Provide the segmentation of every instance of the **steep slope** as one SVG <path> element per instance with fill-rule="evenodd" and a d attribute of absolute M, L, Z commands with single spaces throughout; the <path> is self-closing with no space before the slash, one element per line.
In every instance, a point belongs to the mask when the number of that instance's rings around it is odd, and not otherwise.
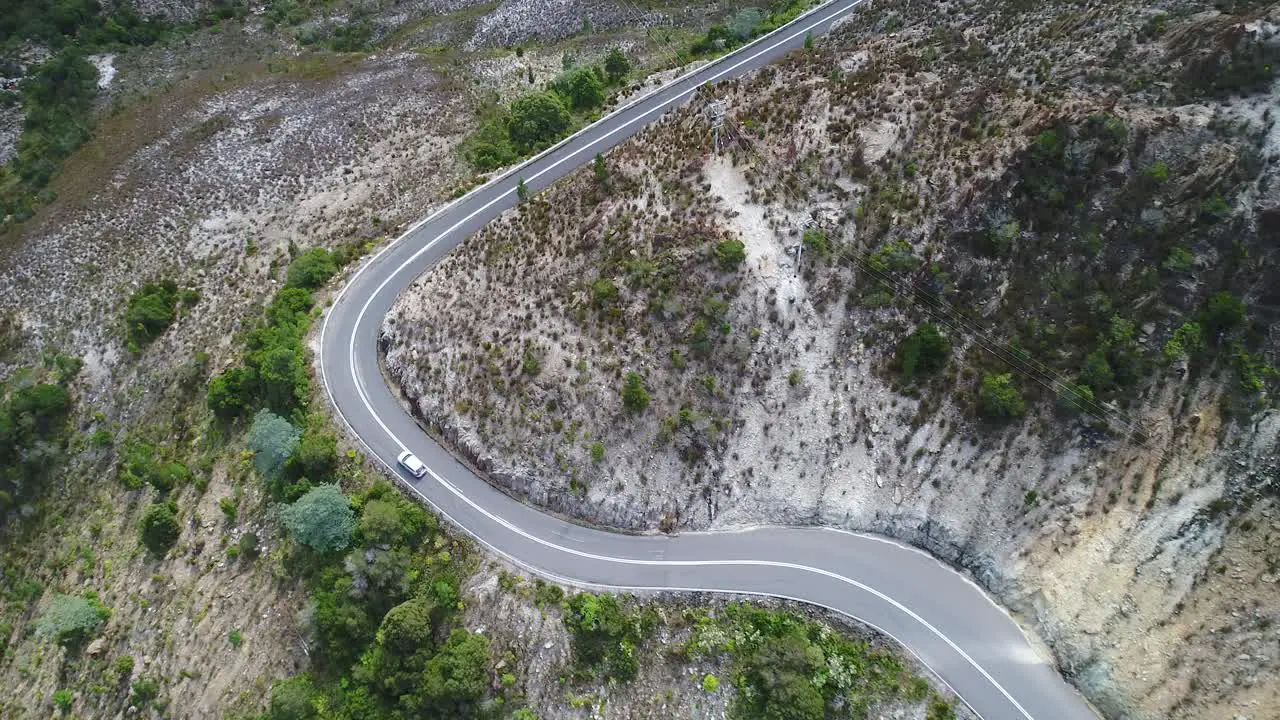
<path fill-rule="evenodd" d="M 1272 547 L 1280 417 L 1275 411 L 1280 132 L 1275 125 L 1275 70 L 1280 44 L 1274 7 L 1120 3 L 1099 6 L 897 2 L 859 13 L 814 49 L 712 90 L 660 124 L 486 228 L 406 292 L 385 325 L 388 370 L 426 422 L 495 480 L 542 505 L 610 526 L 669 529 L 771 522 L 821 523 L 894 534 L 968 568 L 1048 642 L 1065 670 L 1110 716 L 1228 718 L 1280 705 L 1274 639 L 1277 557 Z M 715 155 L 704 109 L 712 94 L 727 102 L 726 150 Z"/>

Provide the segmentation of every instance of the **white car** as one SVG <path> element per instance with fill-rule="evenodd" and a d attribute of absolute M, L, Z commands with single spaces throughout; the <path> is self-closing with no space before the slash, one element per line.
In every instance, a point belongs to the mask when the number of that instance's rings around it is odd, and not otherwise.
<path fill-rule="evenodd" d="M 416 478 L 421 478 L 426 474 L 427 468 L 418 458 L 409 451 L 405 450 L 397 458 L 400 465 Z"/>

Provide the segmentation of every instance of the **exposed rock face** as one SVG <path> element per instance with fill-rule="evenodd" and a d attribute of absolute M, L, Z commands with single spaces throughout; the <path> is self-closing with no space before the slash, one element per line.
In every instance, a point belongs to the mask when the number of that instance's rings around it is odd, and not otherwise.
<path fill-rule="evenodd" d="M 1274 85 L 1223 76 L 1225 66 L 1186 68 L 1224 36 L 1256 50 L 1259 35 L 1232 31 L 1257 16 L 1200 15 L 1177 21 L 1129 3 L 1078 13 L 1064 6 L 1014 12 L 997 3 L 956 6 L 907 2 L 860 13 L 818 49 L 716 89 L 730 109 L 729 152 L 715 158 L 699 102 L 609 154 L 601 176 L 587 168 L 492 224 L 408 290 L 384 325 L 387 370 L 424 422 L 497 482 L 537 504 L 597 523 L 632 529 L 723 527 L 755 523 L 816 523 L 892 534 L 967 568 L 1050 643 L 1063 668 L 1111 717 L 1231 718 L 1239 706 L 1280 706 L 1280 659 L 1266 652 L 1280 604 L 1274 587 L 1279 415 L 1271 409 L 1277 346 L 1276 194 L 1280 156 Z M 936 374 L 905 378 L 900 343 L 926 321 L 936 325 L 951 345 L 950 361 Z M 1007 373 L 1025 398 L 1027 418 L 996 423 L 982 379 Z M 1246 314 L 1227 329 L 1176 332 L 1188 322 L 1219 327 L 1208 307 L 1217 292 L 1242 299 Z M 650 400 L 642 413 L 626 410 L 620 392 L 630 372 L 639 373 Z M 1155 58 L 1177 57 L 1161 77 Z M 1186 352 L 1177 338 L 1206 348 Z"/>

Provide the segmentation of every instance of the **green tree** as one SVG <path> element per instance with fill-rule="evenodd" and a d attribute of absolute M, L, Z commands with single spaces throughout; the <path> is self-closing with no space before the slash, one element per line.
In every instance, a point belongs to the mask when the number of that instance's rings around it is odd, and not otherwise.
<path fill-rule="evenodd" d="M 1208 339 L 1214 343 L 1219 343 L 1220 339 L 1243 323 L 1246 316 L 1246 308 L 1243 301 L 1224 291 L 1213 295 L 1208 301 L 1202 316 L 1201 324 Z"/>
<path fill-rule="evenodd" d="M 308 674 L 304 673 L 275 683 L 271 689 L 270 701 L 266 715 L 267 720 L 311 720 L 320 716 L 315 702 L 318 695 Z"/>
<path fill-rule="evenodd" d="M 833 247 L 828 235 L 825 231 L 818 229 L 810 229 L 805 231 L 802 237 L 802 243 L 806 251 L 816 255 L 822 259 L 826 259 L 830 257 L 833 251 Z"/>
<path fill-rule="evenodd" d="M 321 483 L 328 481 L 337 468 L 339 462 L 336 437 L 322 417 L 312 419 L 303 431 L 285 465 L 285 471 L 292 478 L 306 478 L 314 482 Z"/>
<path fill-rule="evenodd" d="M 249 407 L 249 387 L 252 378 L 248 370 L 241 367 L 233 367 L 213 377 L 209 383 L 206 398 L 207 405 L 217 418 L 225 422 L 240 416 Z"/>
<path fill-rule="evenodd" d="M 633 414 L 642 414 L 647 408 L 650 401 L 648 393 L 644 385 L 644 381 L 641 375 L 633 371 L 626 374 L 623 388 L 621 393 L 623 405 L 627 411 Z"/>
<path fill-rule="evenodd" d="M 555 141 L 567 131 L 571 122 L 569 111 L 556 93 L 546 92 L 535 92 L 524 95 L 513 102 L 510 108 L 508 126 L 509 135 L 518 152 L 527 153 L 538 149 Z"/>
<path fill-rule="evenodd" d="M 329 552 L 343 549 L 349 545 L 355 526 L 355 517 L 348 500 L 335 485 L 321 485 L 312 489 L 292 504 L 281 510 L 281 520 L 296 541 L 318 552 Z"/>
<path fill-rule="evenodd" d="M 387 612 L 378 630 L 377 639 L 379 646 L 396 657 L 407 657 L 433 646 L 436 607 L 434 603 L 424 598 L 416 598 L 397 605 Z"/>
<path fill-rule="evenodd" d="M 155 283 L 147 283 L 129 297 L 126 308 L 125 317 L 128 344 L 131 351 L 136 352 L 163 334 L 172 323 L 176 316 L 178 297 L 178 287 L 171 279 Z"/>
<path fill-rule="evenodd" d="M 152 554 L 161 558 L 176 542 L 181 533 L 181 529 L 177 520 L 177 504 L 171 500 L 165 502 L 152 504 L 144 514 L 140 522 L 139 532 L 140 540 Z"/>
<path fill-rule="evenodd" d="M 368 544 L 394 546 L 404 541 L 407 533 L 402 521 L 400 513 L 395 503 L 380 499 L 367 501 L 363 506 L 357 526 L 361 535 Z"/>
<path fill-rule="evenodd" d="M 721 265 L 724 270 L 734 270 L 744 262 L 746 258 L 745 245 L 741 240 L 735 239 L 730 239 L 717 244 L 715 248 L 715 254 Z"/>
<path fill-rule="evenodd" d="M 574 110 L 587 110 L 601 106 L 604 102 L 604 84 L 595 67 L 582 66 L 568 70 L 555 80 L 553 85 L 557 91 Z"/>
<path fill-rule="evenodd" d="M 622 81 L 631 71 L 631 63 L 619 47 L 613 47 L 606 57 L 604 64 L 605 71 L 611 83 L 616 84 Z"/>
<path fill-rule="evenodd" d="M 489 681 L 488 661 L 488 639 L 460 628 L 454 630 L 440 649 L 428 662 L 421 678 L 421 684 L 414 698 L 417 708 L 427 719 L 450 720 L 478 717 Z"/>
<path fill-rule="evenodd" d="M 981 409 L 984 416 L 995 419 L 1018 417 L 1025 413 L 1025 404 L 1019 392 L 1012 382 L 1011 374 L 989 374 L 983 377 L 981 391 Z"/>
<path fill-rule="evenodd" d="M 1115 387 L 1115 375 L 1104 350 L 1100 349 L 1092 352 L 1086 357 L 1079 378 L 1079 382 L 1092 389 L 1094 394 L 1104 394 Z"/>
<path fill-rule="evenodd" d="M 779 638 L 763 641 L 743 659 L 742 678 L 754 692 L 749 695 L 739 695 L 735 703 L 740 717 L 758 718 L 762 720 L 823 720 L 827 704 L 814 680 L 826 667 L 825 658 L 821 649 L 813 644 L 799 631 L 793 631 Z"/>
<path fill-rule="evenodd" d="M 917 374 L 927 374 L 935 372 L 945 367 L 950 355 L 951 349 L 949 341 L 939 333 L 938 329 L 931 322 L 919 326 L 899 344 L 895 359 L 902 381 L 908 383 L 914 380 Z"/>
<path fill-rule="evenodd" d="M 529 196 L 529 190 L 523 178 L 519 178 L 517 183 L 516 190 L 518 202 L 523 203 L 527 201 Z"/>
<path fill-rule="evenodd" d="M 305 250 L 293 260 L 288 269 L 286 287 L 313 290 L 321 287 L 338 271 L 338 266 L 332 253 L 323 248 L 316 247 Z"/>
<path fill-rule="evenodd" d="M 91 637 L 109 616 L 110 612 L 99 600 L 96 594 L 91 592 L 81 596 L 76 596 L 60 594 L 55 596 L 41 612 L 35 623 L 36 633 L 43 637 L 67 645 L 78 645 Z"/>
<path fill-rule="evenodd" d="M 594 157 L 592 165 L 594 175 L 598 184 L 606 189 L 609 185 L 609 174 L 607 166 L 601 153 L 597 153 Z"/>
<path fill-rule="evenodd" d="M 254 466 L 266 480 L 273 481 L 279 479 L 286 465 L 298 446 L 301 432 L 287 420 L 263 408 L 257 413 L 246 437 L 246 446 L 254 452 Z"/>
<path fill-rule="evenodd" d="M 1185 322 L 1174 331 L 1173 335 L 1163 348 L 1163 353 L 1166 361 L 1173 362 L 1185 357 L 1194 357 L 1200 354 L 1204 348 L 1204 333 L 1200 324 L 1195 322 Z"/>

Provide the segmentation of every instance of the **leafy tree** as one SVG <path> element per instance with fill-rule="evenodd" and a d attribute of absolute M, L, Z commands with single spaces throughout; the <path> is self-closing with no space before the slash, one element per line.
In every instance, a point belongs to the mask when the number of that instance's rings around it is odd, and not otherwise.
<path fill-rule="evenodd" d="M 627 411 L 633 414 L 641 414 L 647 409 L 650 400 L 641 375 L 633 371 L 626 374 L 623 388 L 621 393 L 623 404 Z"/>
<path fill-rule="evenodd" d="M 553 85 L 558 93 L 563 96 L 570 106 L 577 110 L 587 110 L 601 106 L 604 102 L 604 84 L 597 70 L 592 67 L 583 66 L 570 69 L 557 78 Z"/>
<path fill-rule="evenodd" d="M 571 120 L 569 112 L 557 94 L 549 92 L 533 92 L 525 95 L 515 100 L 510 107 L 508 129 L 510 137 L 517 151 L 521 153 L 527 153 L 551 143 L 560 137 L 569 129 Z"/>
<path fill-rule="evenodd" d="M 294 454 L 302 433 L 287 420 L 263 408 L 255 416 L 246 438 L 246 444 L 254 453 L 254 466 L 265 479 L 272 481 L 279 479 L 288 462 Z"/>
<path fill-rule="evenodd" d="M 1208 301 L 1202 315 L 1201 324 L 1208 339 L 1217 344 L 1220 339 L 1243 323 L 1246 316 L 1246 308 L 1243 302 L 1226 291 L 1213 295 Z"/>
<path fill-rule="evenodd" d="M 982 412 L 986 417 L 994 419 L 1018 417 L 1025 413 L 1025 404 L 1019 392 L 1012 382 L 1012 378 L 1009 373 L 984 376 L 982 381 L 981 396 L 981 406 Z"/>
<path fill-rule="evenodd" d="M 476 169 L 483 171 L 491 170 L 514 162 L 518 156 L 507 127 L 508 116 L 503 115 L 483 121 L 475 131 L 468 137 L 463 146 L 463 154 Z"/>
<path fill-rule="evenodd" d="M 728 270 L 734 270 L 744 262 L 746 258 L 745 245 L 741 240 L 735 239 L 730 239 L 717 244 L 715 248 L 715 254 L 723 269 Z"/>
<path fill-rule="evenodd" d="M 489 681 L 488 660 L 488 640 L 483 635 L 473 634 L 461 628 L 454 630 L 440 649 L 428 662 L 422 675 L 420 687 L 413 697 L 413 703 L 423 717 L 442 720 L 478 717 Z"/>
<path fill-rule="evenodd" d="M 407 657 L 423 649 L 432 647 L 435 622 L 436 605 L 426 598 L 416 598 L 392 607 L 386 614 L 378 630 L 377 638 L 379 646 L 394 655 Z"/>
<path fill-rule="evenodd" d="M 522 203 L 527 202 L 529 195 L 529 190 L 523 178 L 519 178 L 516 188 L 518 202 Z"/>
<path fill-rule="evenodd" d="M 898 345 L 895 362 L 904 383 L 913 381 L 917 373 L 926 374 L 935 372 L 943 368 L 948 361 L 951 349 L 949 341 L 941 335 L 934 324 L 927 323 L 918 327 Z"/>
<path fill-rule="evenodd" d="M 1194 357 L 1204 350 L 1204 333 L 1200 324 L 1195 322 L 1186 322 L 1177 328 L 1163 349 L 1164 358 L 1169 362 L 1173 362 L 1181 358 L 1189 356 Z"/>
<path fill-rule="evenodd" d="M 42 611 L 35 624 L 37 634 L 48 639 L 67 645 L 77 645 L 88 639 L 109 616 L 110 612 L 100 601 L 95 593 L 89 592 L 79 596 L 57 594 Z"/>
<path fill-rule="evenodd" d="M 818 229 L 810 229 L 805 231 L 802 237 L 802 243 L 806 251 L 816 255 L 824 260 L 830 257 L 833 251 L 833 247 L 828 235 L 825 231 Z"/>
<path fill-rule="evenodd" d="M 592 300 L 597 309 L 603 309 L 614 305 L 618 300 L 620 296 L 619 288 L 608 278 L 599 278 L 591 285 Z"/>
<path fill-rule="evenodd" d="M 296 541 L 321 553 L 340 550 L 348 546 L 355 526 L 355 517 L 348 500 L 335 485 L 321 485 L 312 489 L 281 512 L 281 519 Z"/>
<path fill-rule="evenodd" d="M 270 702 L 266 716 L 267 720 L 310 720 L 319 716 L 315 701 L 317 694 L 309 675 L 304 673 L 275 683 L 271 689 Z"/>
<path fill-rule="evenodd" d="M 920 262 L 910 244 L 904 239 L 899 238 L 887 241 L 871 254 L 867 262 L 871 270 L 881 274 L 888 273 L 897 274 L 909 272 L 915 270 Z"/>
<path fill-rule="evenodd" d="M 594 157 L 592 165 L 594 175 L 598 184 L 602 187 L 607 188 L 609 184 L 609 175 L 607 166 L 602 154 L 598 152 Z"/>
<path fill-rule="evenodd" d="M 574 652 L 578 662 L 588 666 L 604 666 L 610 676 L 619 681 L 626 682 L 634 679 L 638 672 L 636 645 L 642 640 L 639 625 L 613 596 L 582 593 L 569 598 L 564 622 L 572 634 Z"/>
<path fill-rule="evenodd" d="M 339 460 L 337 449 L 337 437 L 328 427 L 322 418 L 316 418 L 304 429 L 294 449 L 285 464 L 285 472 L 292 478 L 306 478 L 315 482 L 326 482 L 336 470 Z"/>
<path fill-rule="evenodd" d="M 338 267 L 333 254 L 324 248 L 314 247 L 306 250 L 293 260 L 288 269 L 286 287 L 313 290 L 321 287 L 337 272 Z"/>
<path fill-rule="evenodd" d="M 1092 389 L 1094 394 L 1100 394 L 1108 392 L 1115 386 L 1115 375 L 1104 350 L 1099 349 L 1092 352 L 1086 357 L 1078 381 Z"/>
<path fill-rule="evenodd" d="M 157 283 L 148 283 L 130 296 L 126 307 L 125 320 L 129 349 L 134 352 L 147 345 L 165 332 L 175 319 L 179 295 L 177 285 L 171 280 L 164 280 Z"/>
<path fill-rule="evenodd" d="M 345 575 L 331 582 L 331 589 L 319 590 L 312 594 L 306 613 L 314 640 L 315 656 L 321 666 L 338 670 L 345 670 L 351 666 L 366 645 L 374 639 L 377 628 L 377 618 L 371 618 L 364 605 L 353 597 L 353 580 Z"/>
<path fill-rule="evenodd" d="M 742 678 L 754 692 L 748 695 L 739 695 L 736 701 L 739 716 L 767 720 L 823 720 L 827 703 L 813 679 L 827 667 L 823 651 L 796 630 L 777 638 L 762 642 L 742 660 Z"/>
<path fill-rule="evenodd" d="M 205 402 L 219 420 L 228 421 L 240 416 L 249 406 L 248 396 L 252 377 L 249 371 L 241 367 L 233 367 L 210 379 Z"/>
<path fill-rule="evenodd" d="M 631 63 L 619 47 L 613 47 L 606 57 L 604 64 L 605 73 L 611 83 L 616 84 L 623 80 L 631 71 Z"/>
<path fill-rule="evenodd" d="M 367 544 L 392 546 L 402 543 L 406 533 L 402 524 L 400 512 L 394 503 L 385 500 L 375 499 L 365 503 L 360 515 L 358 526 L 361 535 Z"/>
<path fill-rule="evenodd" d="M 174 501 L 152 504 L 144 514 L 140 522 L 139 536 L 141 541 L 154 556 L 161 557 L 175 544 L 181 533 L 181 529 L 177 520 L 177 507 Z"/>

